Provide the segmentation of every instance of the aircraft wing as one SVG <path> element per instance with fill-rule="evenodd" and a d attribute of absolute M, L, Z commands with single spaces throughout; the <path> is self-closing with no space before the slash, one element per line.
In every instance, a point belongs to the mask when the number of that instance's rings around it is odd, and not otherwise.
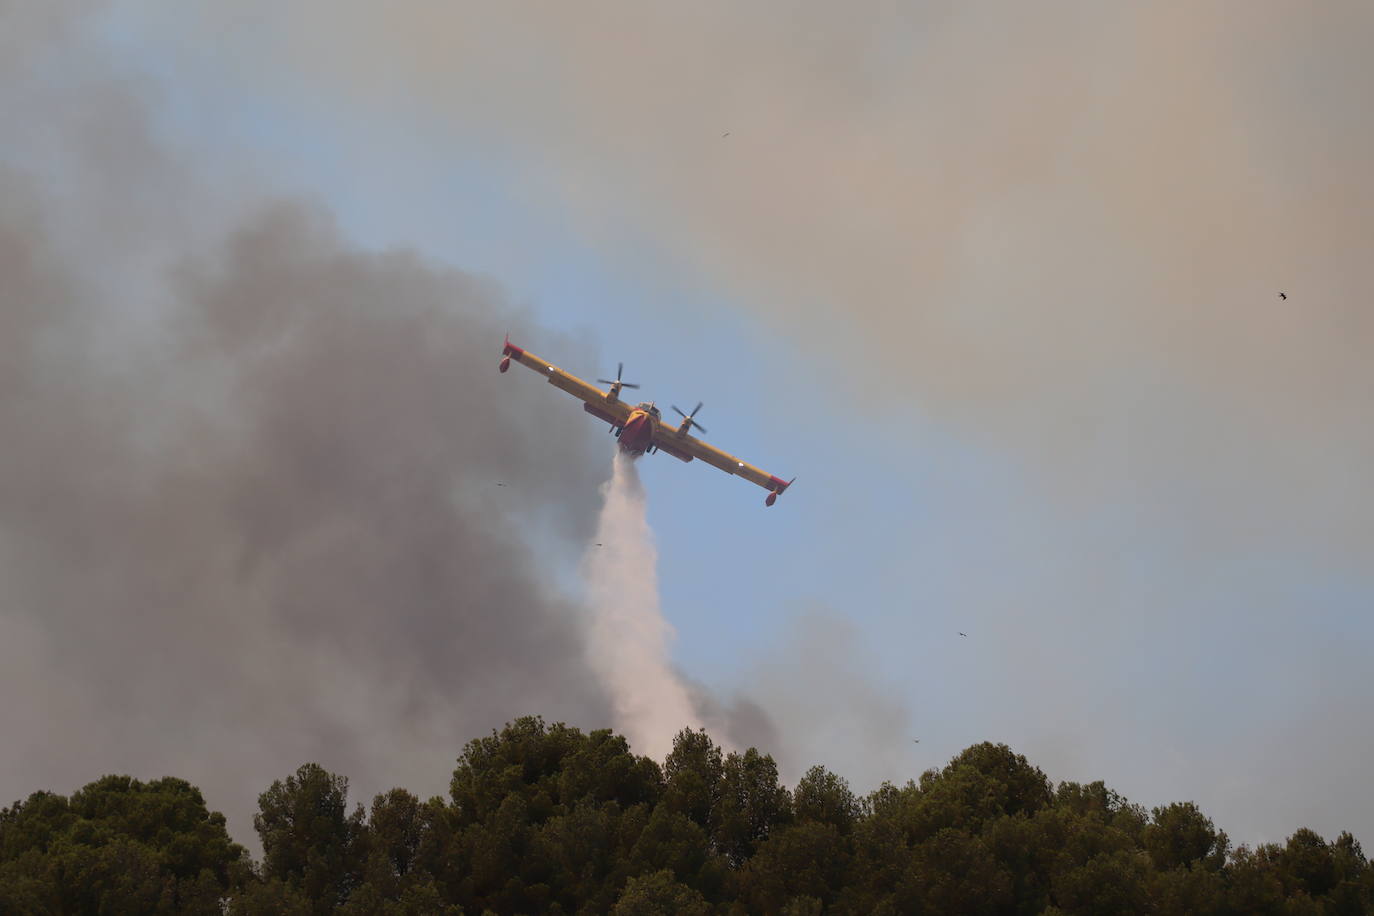
<path fill-rule="evenodd" d="M 655 430 L 652 442 L 658 449 L 684 461 L 699 459 L 729 474 L 741 477 L 770 491 L 766 503 L 772 505 L 776 497 L 786 490 L 791 483 L 768 473 L 687 433 L 680 433 L 679 428 L 670 427 L 660 421 Z"/>
<path fill-rule="evenodd" d="M 619 399 L 610 400 L 608 393 L 557 367 L 526 350 L 513 344 L 507 339 L 504 346 L 501 370 L 505 371 L 509 364 L 507 360 L 519 362 L 546 378 L 549 383 L 584 401 L 586 411 L 615 426 L 623 425 L 628 418 L 631 408 Z"/>

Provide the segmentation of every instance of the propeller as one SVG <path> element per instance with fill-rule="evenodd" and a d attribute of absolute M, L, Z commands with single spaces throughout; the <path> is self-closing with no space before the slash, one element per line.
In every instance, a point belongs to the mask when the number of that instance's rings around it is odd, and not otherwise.
<path fill-rule="evenodd" d="M 689 415 L 685 413 L 675 405 L 672 405 L 672 409 L 684 418 L 683 428 L 694 426 L 705 434 L 709 434 L 707 430 L 697 422 L 694 418 L 703 405 L 700 401 Z"/>
<path fill-rule="evenodd" d="M 611 385 L 618 385 L 622 388 L 637 389 L 641 386 L 634 383 L 622 382 L 621 378 L 623 371 L 623 361 L 618 366 L 616 379 L 612 380 L 604 379 L 596 379 L 600 383 Z"/>

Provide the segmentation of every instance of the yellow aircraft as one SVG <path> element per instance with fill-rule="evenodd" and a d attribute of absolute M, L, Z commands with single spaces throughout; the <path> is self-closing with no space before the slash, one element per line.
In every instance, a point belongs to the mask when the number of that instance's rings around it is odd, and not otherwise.
<path fill-rule="evenodd" d="M 785 481 L 716 448 L 690 434 L 691 427 L 707 432 L 695 419 L 701 403 L 689 414 L 672 407 L 684 420 L 675 428 L 662 421 L 660 412 L 653 402 L 644 402 L 631 406 L 620 399 L 621 390 L 639 386 L 622 381 L 623 363 L 619 366 L 616 380 L 597 379 L 611 387 L 604 391 L 557 367 L 509 341 L 507 336 L 499 366 L 501 373 L 507 372 L 513 359 L 547 378 L 548 382 L 582 400 L 586 412 L 610 424 L 612 433 L 618 438 L 620 449 L 634 456 L 661 451 L 688 463 L 697 458 L 732 475 L 739 476 L 768 490 L 765 505 L 772 506 L 793 481 Z"/>

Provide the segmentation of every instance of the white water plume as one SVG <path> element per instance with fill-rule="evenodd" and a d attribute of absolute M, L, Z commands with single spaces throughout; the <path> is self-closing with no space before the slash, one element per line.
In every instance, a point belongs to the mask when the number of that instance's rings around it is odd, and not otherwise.
<path fill-rule="evenodd" d="M 612 477 L 602 488 L 604 502 L 595 538 L 584 563 L 591 614 L 589 649 L 591 662 L 612 697 L 617 730 L 625 734 L 635 752 L 661 760 L 670 752 L 674 735 L 684 727 L 702 727 L 686 687 L 669 664 L 669 645 L 675 634 L 661 613 L 656 574 L 656 550 L 647 519 L 645 494 L 632 456 L 616 451 Z"/>

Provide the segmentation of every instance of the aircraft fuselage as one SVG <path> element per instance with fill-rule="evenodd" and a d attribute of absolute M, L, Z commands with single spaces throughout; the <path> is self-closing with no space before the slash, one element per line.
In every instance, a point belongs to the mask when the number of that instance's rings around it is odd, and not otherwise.
<path fill-rule="evenodd" d="M 655 418 L 646 411 L 635 408 L 632 412 L 618 435 L 620 449 L 633 455 L 642 455 L 650 445 L 657 422 Z"/>

